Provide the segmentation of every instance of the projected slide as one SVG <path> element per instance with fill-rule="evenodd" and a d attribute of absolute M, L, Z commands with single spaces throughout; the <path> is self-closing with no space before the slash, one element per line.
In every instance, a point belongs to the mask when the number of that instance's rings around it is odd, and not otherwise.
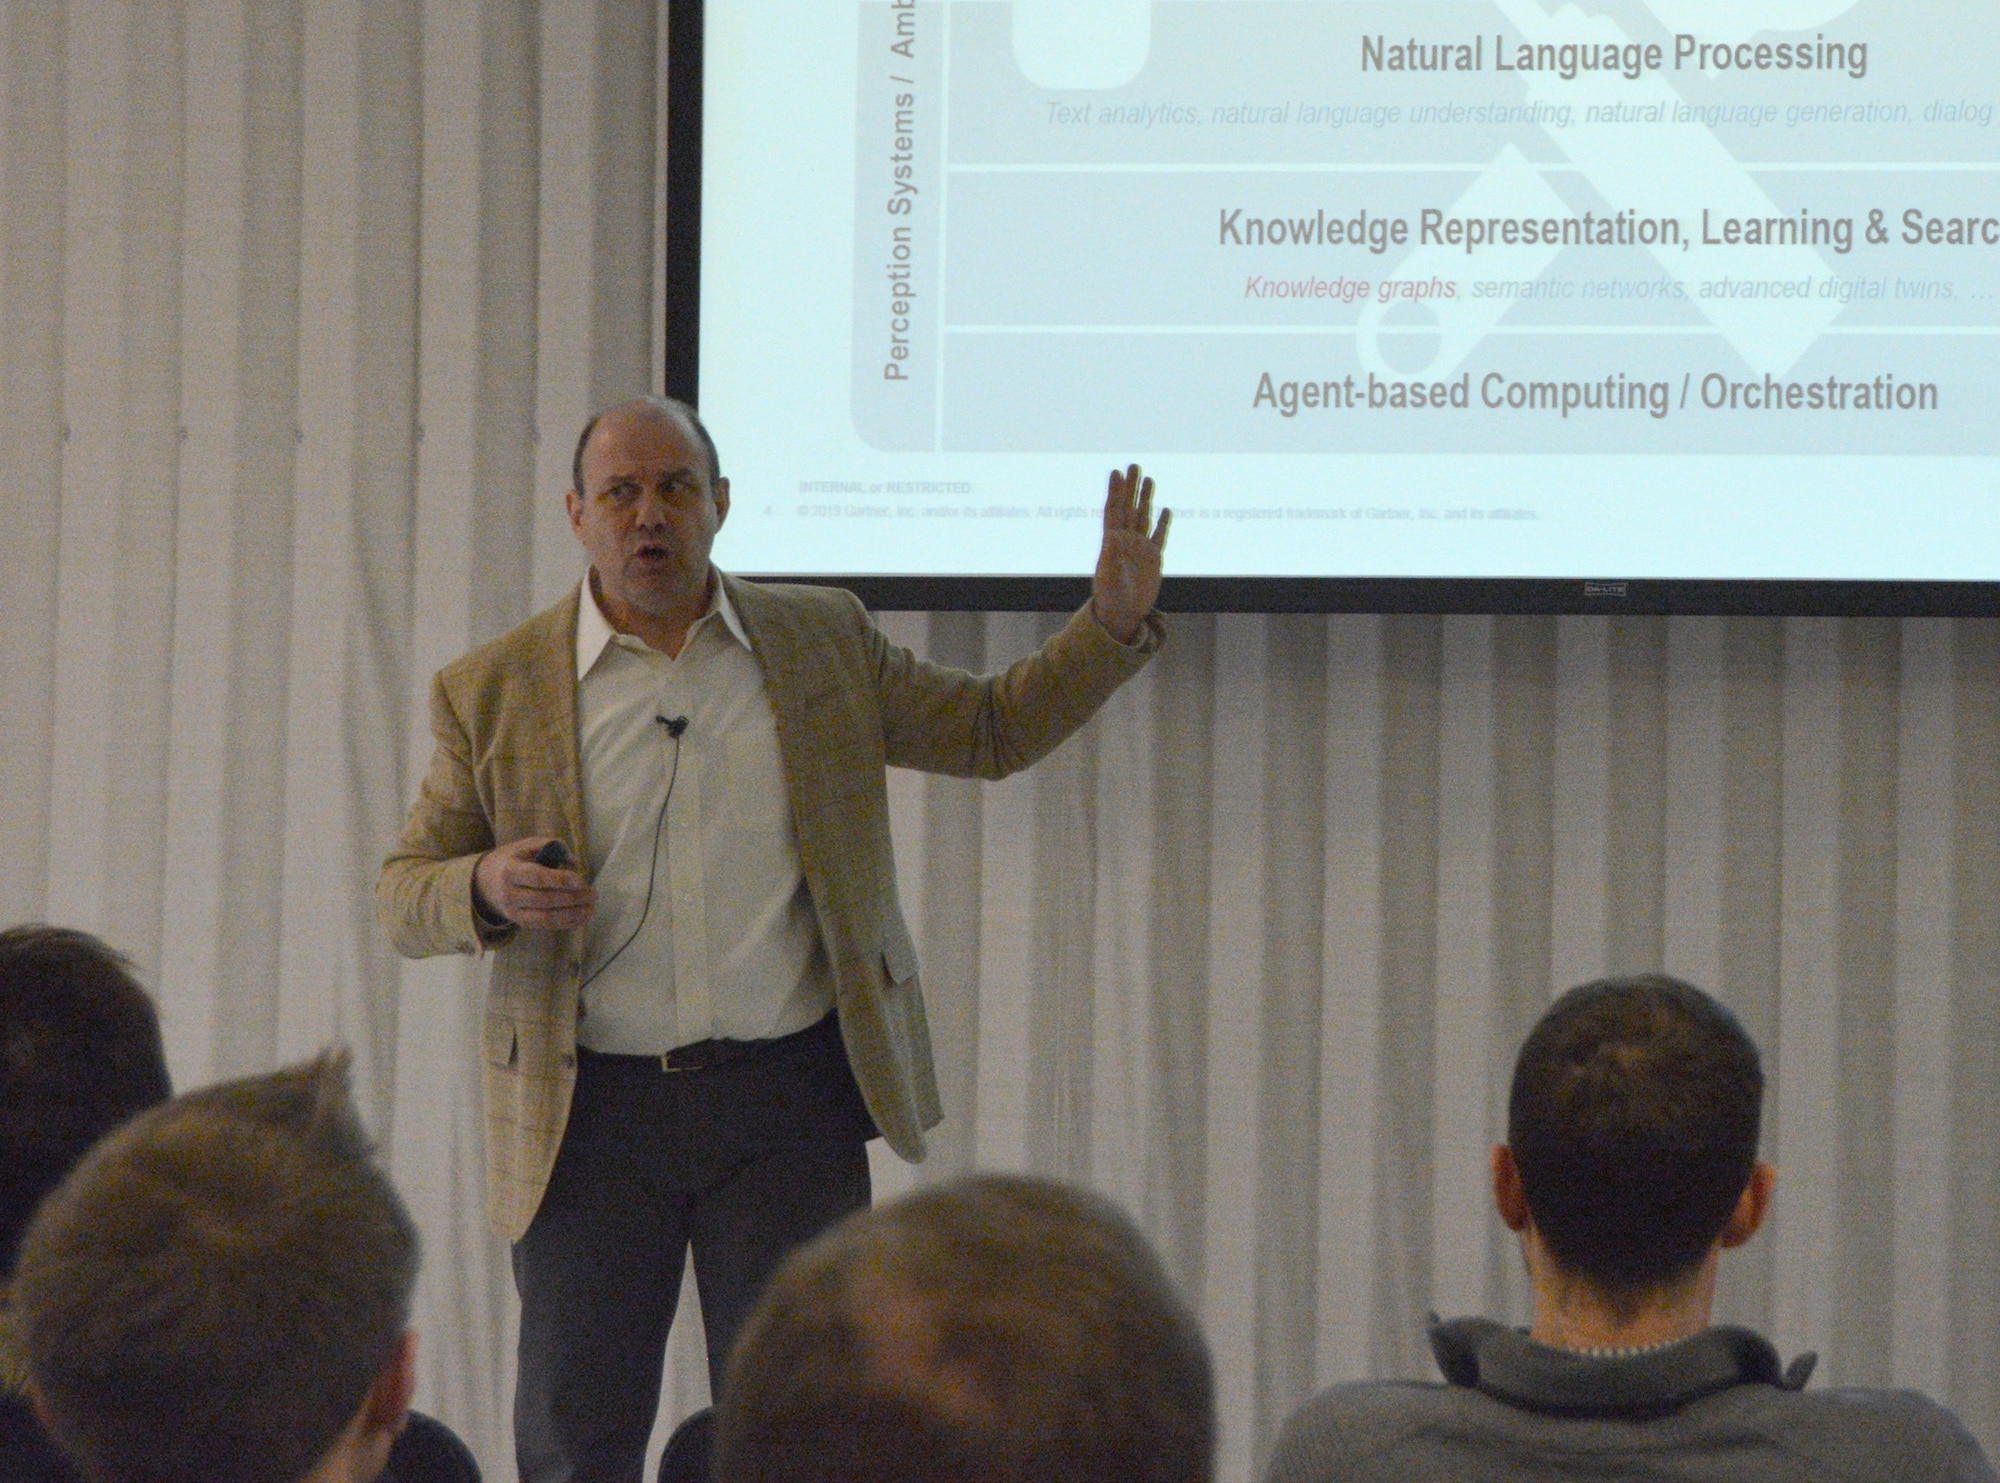
<path fill-rule="evenodd" d="M 1049 542 L 1087 513 L 1091 474 L 1107 459 L 1146 458 L 1190 517 L 1175 569 L 1238 574 L 2000 578 L 2000 335 L 2000 16 L 1963 4 L 1809 0 L 1609 0 L 1583 8 L 1534 0 L 1014 0 L 863 0 L 815 60 L 848 88 L 754 74 L 765 121 L 815 105 L 829 113 L 774 129 L 827 208 L 788 227 L 797 255 L 829 253 L 828 223 L 851 223 L 851 274 L 794 265 L 768 279 L 776 299 L 704 294 L 703 405 L 738 437 L 789 450 L 754 538 L 781 571 L 1078 571 Z M 797 400 L 752 408 L 740 332 L 772 305 Z M 747 109 L 722 158 L 759 153 Z M 704 267 L 742 247 L 705 227 Z M 714 102 L 706 203 L 735 187 L 716 178 Z"/>

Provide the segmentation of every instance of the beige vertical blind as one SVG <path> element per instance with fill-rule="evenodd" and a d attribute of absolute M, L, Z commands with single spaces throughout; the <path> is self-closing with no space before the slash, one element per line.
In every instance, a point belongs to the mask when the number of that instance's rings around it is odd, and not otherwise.
<path fill-rule="evenodd" d="M 1950 621 L 1180 616 L 1166 654 L 1093 725 L 1030 774 L 992 787 L 896 774 L 891 789 L 906 908 L 920 944 L 948 1117 L 920 1171 L 877 1158 L 878 1195 L 973 1167 L 1031 1169 L 1096 1185 L 1136 1213 L 1198 1305 L 1218 1359 L 1226 1479 L 1252 1478 L 1289 1408 L 1333 1379 L 1429 1373 L 1424 1312 L 1525 1314 L 1519 1265 L 1483 1187 L 1515 1044 L 1555 990 L 1598 973 L 1666 967 L 1721 993 L 1764 1047 L 1779 1201 L 1770 1229 L 1724 1266 L 1723 1314 L 1822 1355 L 1821 1382 L 1914 1385 L 1956 1407 L 1991 1449 L 2000 1441 L 2000 630 Z M 0 592 L 0 919 L 49 918 L 97 930 L 132 955 L 160 996 L 177 1086 L 251 1072 L 346 1040 L 369 1116 L 425 1231 L 421 1402 L 469 1437 L 489 1477 L 508 1478 L 513 1301 L 505 1251 L 483 1227 L 473 964 L 397 961 L 374 929 L 369 892 L 429 747 L 423 698 L 434 667 L 560 596 L 581 570 L 558 501 L 575 432 L 589 408 L 652 385 L 658 366 L 661 22 L 651 1 L 381 0 L 0 1 Z M 1029 615 L 886 614 L 891 635 L 938 660 L 983 668 L 1031 648 L 1057 620 Z M 662 1420 L 706 1401 L 696 1323 L 673 1340 Z"/>

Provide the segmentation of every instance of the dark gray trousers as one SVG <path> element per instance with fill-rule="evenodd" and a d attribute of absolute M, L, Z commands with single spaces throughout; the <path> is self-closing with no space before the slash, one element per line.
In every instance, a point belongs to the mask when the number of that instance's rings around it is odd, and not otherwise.
<path fill-rule="evenodd" d="M 711 1388 L 719 1392 L 730 1345 L 772 1271 L 789 1250 L 870 1200 L 865 1141 L 874 1131 L 853 1080 L 833 1016 L 810 1031 L 763 1045 L 746 1058 L 696 1071 L 666 1072 L 657 1058 L 580 1054 L 574 1099 L 550 1185 L 529 1229 L 512 1250 L 513 1271 L 522 1306 L 515 1416 L 517 1462 L 523 1483 L 638 1483 L 658 1401 L 664 1352 L 690 1246 L 703 1317 Z"/>

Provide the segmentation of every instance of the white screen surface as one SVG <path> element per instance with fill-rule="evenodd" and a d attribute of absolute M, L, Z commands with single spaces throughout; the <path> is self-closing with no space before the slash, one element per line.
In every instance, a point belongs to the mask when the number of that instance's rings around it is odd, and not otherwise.
<path fill-rule="evenodd" d="M 1177 514 L 1168 567 L 1175 576 L 1955 580 L 2000 579 L 2000 503 L 1994 455 L 2000 288 L 2000 13 L 1937 0 L 1612 0 L 1585 10 L 1533 0 L 913 0 L 711 0 L 706 9 L 700 403 L 732 482 L 733 506 L 716 554 L 731 570 L 808 575 L 1080 575 L 1090 570 L 1106 470 L 1138 459 Z"/>

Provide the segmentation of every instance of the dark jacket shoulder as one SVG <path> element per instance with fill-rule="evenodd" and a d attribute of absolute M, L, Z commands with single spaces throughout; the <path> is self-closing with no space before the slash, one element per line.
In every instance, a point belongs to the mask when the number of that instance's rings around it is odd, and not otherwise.
<path fill-rule="evenodd" d="M 1770 1344 L 1751 1331 L 1718 1326 L 1674 1345 L 1627 1356 L 1592 1357 L 1536 1344 L 1523 1333 L 1480 1319 L 1432 1325 L 1433 1350 L 1449 1383 L 1367 1382 L 1336 1386 L 1311 1399 L 1287 1424 L 1272 1457 L 1269 1483 L 1326 1483 L 1416 1477 L 1567 1479 L 1588 1475 L 1751 1483 L 1807 1478 L 1872 1483 L 1876 1480 L 1994 1483 L 1994 1474 L 1977 1443 L 1949 1411 L 1915 1392 L 1865 1389 L 1806 1391 L 1811 1355 L 1783 1367 Z"/>
<path fill-rule="evenodd" d="M 1786 1404 L 1770 1408 L 1766 1420 L 1775 1436 L 1829 1477 L 1965 1480 L 1994 1480 L 1996 1475 L 1982 1448 L 1954 1413 L 1920 1392 L 1906 1389 L 1832 1387 L 1785 1397 Z"/>
<path fill-rule="evenodd" d="M 1557 1416 L 1530 1411 L 1468 1387 L 1434 1383 L 1357 1381 L 1317 1394 L 1286 1423 L 1270 1462 L 1266 1483 L 1395 1483 L 1415 1477 L 1524 1480 L 1630 1476 L 1703 1483 L 1784 1483 L 1806 1478 L 1836 1483 L 1994 1483 L 1995 1474 L 1975 1439 L 1949 1411 L 1914 1392 L 1860 1389 L 1795 1392 L 1748 1383 L 1710 1394 L 1670 1415 L 1641 1420 Z"/>

